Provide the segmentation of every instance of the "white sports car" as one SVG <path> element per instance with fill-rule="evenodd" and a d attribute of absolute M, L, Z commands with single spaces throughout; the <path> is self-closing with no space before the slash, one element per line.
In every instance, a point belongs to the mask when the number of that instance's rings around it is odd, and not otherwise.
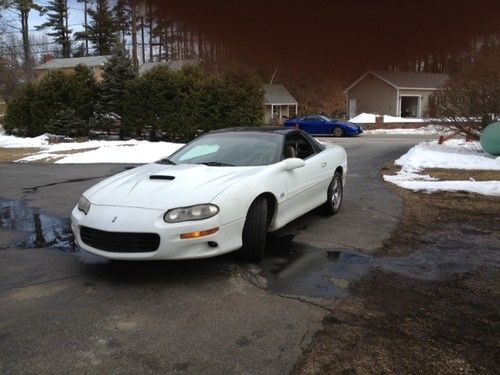
<path fill-rule="evenodd" d="M 232 128 L 208 133 L 190 142 L 169 157 L 156 162 L 129 170 L 104 180 L 86 191 L 72 212 L 72 227 L 77 244 L 85 250 L 108 258 L 126 260 L 179 259 L 210 257 L 238 250 L 245 260 L 259 261 L 264 254 L 267 232 L 276 230 L 309 211 L 322 205 L 328 213 L 334 214 L 339 211 L 342 201 L 347 169 L 346 152 L 341 146 L 321 144 L 307 134 L 297 129 L 273 128 Z"/>

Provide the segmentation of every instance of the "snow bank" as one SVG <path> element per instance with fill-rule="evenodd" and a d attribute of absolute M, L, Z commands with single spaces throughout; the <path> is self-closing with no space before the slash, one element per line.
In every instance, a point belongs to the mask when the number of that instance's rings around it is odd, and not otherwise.
<path fill-rule="evenodd" d="M 418 118 L 406 118 L 384 115 L 384 123 L 421 123 L 425 120 Z M 375 123 L 375 120 L 378 115 L 369 113 L 362 113 L 352 118 L 348 121 L 355 123 Z"/>
<path fill-rule="evenodd" d="M 391 134 L 395 135 L 402 134 L 427 135 L 434 135 L 445 134 L 446 130 L 443 127 L 434 125 L 423 126 L 425 127 L 415 128 L 402 128 L 388 129 L 384 129 L 364 130 L 364 134 Z"/>
<path fill-rule="evenodd" d="M 95 140 L 83 142 L 49 144 L 48 141 L 50 134 L 46 134 L 33 138 L 24 138 L 6 135 L 0 127 L 0 148 L 41 148 L 39 152 L 15 161 L 18 162 L 28 162 L 59 159 L 55 162 L 59 164 L 78 163 L 147 163 L 156 161 L 173 153 L 184 145 L 178 143 L 139 141 L 135 140 L 123 141 L 109 141 Z"/>
<path fill-rule="evenodd" d="M 420 143 L 412 148 L 404 155 L 395 161 L 396 164 L 402 166 L 404 171 L 419 171 L 426 168 L 456 169 L 475 170 L 500 170 L 500 157 L 495 158 L 483 152 L 479 142 L 466 142 L 460 138 L 446 141 L 443 145 L 439 145 L 436 141 Z"/>
<path fill-rule="evenodd" d="M 55 162 L 57 164 L 71 164 L 94 163 L 148 163 L 153 162 L 170 155 L 184 145 L 182 144 L 163 142 L 151 142 L 145 141 L 137 142 L 136 144 L 122 145 L 111 145 L 93 150 L 69 155 Z"/>
<path fill-rule="evenodd" d="M 41 148 L 48 145 L 49 134 L 44 134 L 40 136 L 33 138 L 24 138 L 8 135 L 4 133 L 3 129 L 0 129 L 0 148 Z"/>
<path fill-rule="evenodd" d="M 441 191 L 464 191 L 486 195 L 500 196 L 500 181 L 476 181 L 472 179 L 467 181 L 440 181 L 427 175 L 418 174 L 422 169 L 429 168 L 473 170 L 500 170 L 500 157 L 495 158 L 483 152 L 478 142 L 466 142 L 462 140 L 450 140 L 439 146 L 436 141 L 420 143 L 412 148 L 404 155 L 395 161 L 395 165 L 399 165 L 403 168 L 395 175 L 384 175 L 384 180 L 395 184 L 403 188 L 418 191 L 434 192 Z"/>
<path fill-rule="evenodd" d="M 424 191 L 430 193 L 442 191 L 454 192 L 463 191 L 484 195 L 495 196 L 500 196 L 500 181 L 435 181 L 431 182 L 425 181 L 401 181 L 396 184 L 400 187 L 414 191 Z M 388 175 L 383 177 L 389 177 Z"/>

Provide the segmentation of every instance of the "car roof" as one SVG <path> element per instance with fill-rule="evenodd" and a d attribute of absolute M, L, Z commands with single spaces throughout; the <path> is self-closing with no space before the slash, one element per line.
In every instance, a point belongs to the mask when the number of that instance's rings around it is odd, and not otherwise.
<path fill-rule="evenodd" d="M 236 127 L 220 129 L 210 132 L 210 134 L 221 133 L 230 133 L 228 132 L 234 133 L 243 132 L 241 133 L 247 132 L 270 133 L 285 135 L 292 132 L 298 130 L 294 128 L 288 128 L 272 127 L 268 126 L 266 127 Z"/>

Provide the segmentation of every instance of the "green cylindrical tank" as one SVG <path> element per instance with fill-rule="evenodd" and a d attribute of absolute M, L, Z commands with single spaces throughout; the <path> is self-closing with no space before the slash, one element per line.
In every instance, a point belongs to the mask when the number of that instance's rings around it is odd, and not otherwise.
<path fill-rule="evenodd" d="M 496 156 L 500 156 L 500 122 L 494 122 L 486 127 L 481 134 L 480 141 L 482 147 L 485 152 L 492 155 Z"/>

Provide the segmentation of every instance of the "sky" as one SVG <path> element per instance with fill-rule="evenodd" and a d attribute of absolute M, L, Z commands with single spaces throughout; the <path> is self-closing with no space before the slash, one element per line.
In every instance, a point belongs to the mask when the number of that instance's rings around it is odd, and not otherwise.
<path fill-rule="evenodd" d="M 69 0 L 69 24 L 74 31 L 79 31 L 83 30 L 83 18 L 84 20 L 83 4 L 77 2 L 77 0 Z M 35 35 L 41 35 L 45 34 L 45 31 L 38 31 L 34 28 L 46 22 L 46 15 L 40 14 L 36 11 L 31 11 L 29 18 L 29 31 Z M 6 9 L 2 14 L 11 26 L 8 32 L 18 32 L 20 27 L 16 12 Z M 47 0 L 34 0 L 38 5 L 45 6 L 49 1 Z"/>
<path fill-rule="evenodd" d="M 78 31 L 82 30 L 83 18 L 83 4 L 77 2 L 77 0 L 68 0 L 69 8 L 69 23 L 72 27 Z M 35 26 L 38 26 L 46 21 L 46 15 L 41 15 L 36 11 L 31 11 L 29 21 L 30 30 L 34 30 Z M 49 0 L 35 0 L 36 3 L 42 6 L 48 5 Z M 11 12 L 7 12 L 6 15 L 7 18 L 15 19 L 16 15 Z"/>

